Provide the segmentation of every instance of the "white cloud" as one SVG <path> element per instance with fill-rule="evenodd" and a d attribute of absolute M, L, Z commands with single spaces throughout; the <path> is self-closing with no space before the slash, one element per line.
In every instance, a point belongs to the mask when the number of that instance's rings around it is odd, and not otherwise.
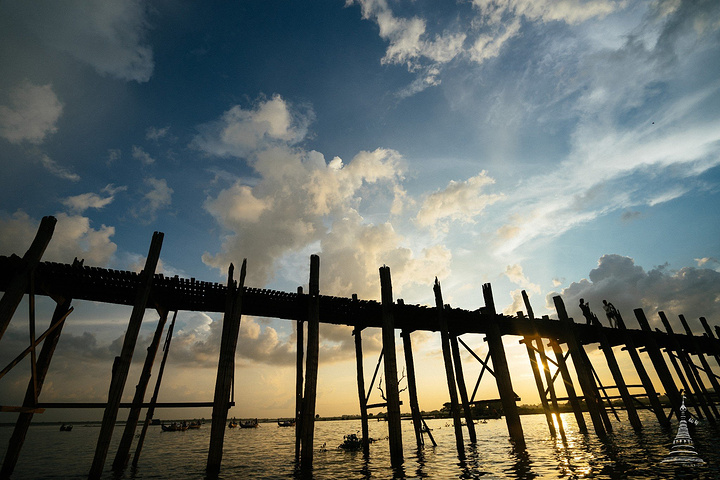
<path fill-rule="evenodd" d="M 43 142 L 48 135 L 57 132 L 56 124 L 62 113 L 63 107 L 53 90 L 50 84 L 40 86 L 24 81 L 9 92 L 8 98 L 11 106 L 0 105 L 0 136 L 12 143 L 17 144 L 24 142 L 39 144 Z"/>
<path fill-rule="evenodd" d="M 52 239 L 43 256 L 43 260 L 65 263 L 71 263 L 73 258 L 84 259 L 91 265 L 103 266 L 107 265 L 115 253 L 118 246 L 109 239 L 115 234 L 115 228 L 103 225 L 98 229 L 91 228 L 89 218 L 76 215 L 68 215 L 60 212 L 56 216 L 57 222 Z M 4 255 L 15 253 L 22 256 L 29 247 L 36 233 L 40 222 L 30 217 L 23 211 L 18 211 L 11 216 L 0 215 L 0 251 Z"/>
<path fill-rule="evenodd" d="M 150 165 L 155 163 L 155 159 L 150 156 L 143 148 L 135 145 L 133 145 L 132 150 L 132 154 L 133 158 L 140 161 L 144 165 Z"/>
<path fill-rule="evenodd" d="M 80 176 L 72 172 L 61 166 L 47 155 L 42 153 L 40 157 L 40 162 L 45 169 L 52 174 L 62 179 L 63 179 L 75 182 L 80 181 Z"/>
<path fill-rule="evenodd" d="M 151 188 L 145 194 L 139 207 L 133 212 L 135 216 L 148 223 L 152 222 L 156 219 L 158 211 L 171 206 L 173 189 L 169 187 L 165 179 L 157 179 L 153 177 L 144 179 L 145 185 Z"/>
<path fill-rule="evenodd" d="M 117 2 L 96 0 L 92 1 L 82 1 L 76 0 L 59 3 L 51 1 L 34 4 L 21 2 L 13 5 L 8 12 L 14 19 L 16 24 L 22 25 L 33 33 L 49 47 L 65 52 L 80 61 L 93 67 L 101 74 L 106 74 L 122 80 L 145 82 L 151 78 L 154 66 L 152 48 L 145 43 L 149 25 L 146 17 L 148 6 L 139 0 Z"/>
<path fill-rule="evenodd" d="M 312 111 L 301 112 L 294 109 L 279 95 L 274 95 L 271 99 L 259 101 L 252 110 L 247 110 L 238 105 L 234 106 L 224 113 L 219 120 L 198 126 L 199 133 L 194 139 L 192 143 L 194 147 L 213 155 L 243 157 L 258 149 L 273 145 L 295 144 L 300 141 L 306 136 L 309 123 L 313 118 Z"/>
<path fill-rule="evenodd" d="M 146 139 L 151 140 L 157 141 L 162 138 L 166 137 L 169 133 L 170 127 L 168 126 L 161 128 L 157 128 L 152 126 L 147 128 L 146 133 Z"/>
<path fill-rule="evenodd" d="M 485 187 L 494 183 L 493 179 L 483 170 L 481 173 L 463 182 L 451 181 L 445 189 L 430 194 L 424 201 L 416 218 L 418 225 L 425 227 L 435 226 L 444 221 L 452 221 L 473 222 L 475 218 L 480 215 L 487 206 L 491 205 L 500 199 L 502 195 L 481 193 Z M 440 227 L 447 230 L 447 222 Z"/>
<path fill-rule="evenodd" d="M 100 209 L 103 208 L 112 202 L 116 193 L 127 190 L 126 186 L 114 187 L 111 183 L 102 189 L 102 193 L 107 193 L 104 197 L 92 192 L 82 194 L 66 198 L 61 202 L 73 211 L 77 213 L 81 213 L 90 208 Z"/>

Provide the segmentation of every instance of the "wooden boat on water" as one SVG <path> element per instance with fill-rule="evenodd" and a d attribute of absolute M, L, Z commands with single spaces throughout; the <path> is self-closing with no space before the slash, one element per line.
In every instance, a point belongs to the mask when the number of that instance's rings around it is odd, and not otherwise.
<path fill-rule="evenodd" d="M 201 422 L 195 422 L 195 421 L 188 424 L 188 429 L 200 429 L 202 424 Z"/>
<path fill-rule="evenodd" d="M 278 426 L 283 427 L 290 427 L 295 426 L 296 422 L 295 419 L 283 420 L 278 419 L 277 424 L 278 422 Z"/>
<path fill-rule="evenodd" d="M 228 428 L 236 428 L 238 427 L 238 423 L 234 419 L 230 421 L 228 425 Z"/>
<path fill-rule="evenodd" d="M 62 424 L 60 427 L 60 431 L 72 431 L 73 425 L 71 424 Z"/>
<path fill-rule="evenodd" d="M 165 432 L 186 431 L 188 429 L 188 425 L 184 422 L 182 424 L 176 423 L 178 422 L 173 422 L 173 423 L 169 425 L 161 424 L 162 431 Z"/>
<path fill-rule="evenodd" d="M 257 418 L 255 419 L 241 421 L 239 425 L 240 425 L 241 428 L 257 428 L 258 426 L 258 422 Z"/>

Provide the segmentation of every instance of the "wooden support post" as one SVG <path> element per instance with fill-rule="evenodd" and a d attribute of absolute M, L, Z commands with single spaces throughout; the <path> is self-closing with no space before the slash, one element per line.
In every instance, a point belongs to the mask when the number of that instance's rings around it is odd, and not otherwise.
<path fill-rule="evenodd" d="M 504 347 L 498 323 L 501 317 L 497 315 L 490 283 L 482 285 L 482 289 L 485 306 L 480 311 L 488 316 L 486 339 L 492 360 L 497 385 L 510 438 L 518 450 L 525 450 L 525 439 L 516 402 L 516 397 L 513 387 Z"/>
<path fill-rule="evenodd" d="M 708 337 L 712 340 L 713 348 L 713 355 L 719 367 L 720 365 L 720 343 L 713 333 L 705 317 L 700 317 L 699 319 Z M 720 390 L 716 393 L 720 394 Z"/>
<path fill-rule="evenodd" d="M 424 444 L 422 432 L 423 428 L 422 419 L 419 407 L 416 382 L 414 362 L 410 332 L 409 330 L 404 330 L 400 333 L 403 340 L 403 347 L 405 362 L 407 370 L 408 390 L 413 424 L 417 447 L 422 448 Z"/>
<path fill-rule="evenodd" d="M 146 416 L 136 448 L 132 463 L 133 467 L 137 467 L 148 428 L 153 417 L 155 408 L 168 355 L 173 331 L 177 316 L 177 309 L 174 313 L 173 318 L 167 332 L 165 342 L 163 348 L 163 354 L 156 381 L 153 394 L 150 400 L 150 404 L 146 412 Z"/>
<path fill-rule="evenodd" d="M 450 336 L 454 367 L 458 390 L 460 395 L 460 400 L 462 404 L 463 411 L 467 426 L 470 443 L 475 445 L 476 441 L 476 433 L 473 418 L 462 367 L 462 360 L 460 354 L 458 342 L 458 338 L 455 334 Z"/>
<path fill-rule="evenodd" d="M 0 302 L 0 339 L 2 338 L 21 300 L 24 295 L 30 279 L 30 275 L 40 261 L 44 252 L 52 237 L 57 220 L 53 217 L 49 216 L 42 219 L 35 237 L 30 247 L 22 258 L 23 264 L 21 271 L 11 280 Z"/>
<path fill-rule="evenodd" d="M 648 321 L 642 309 L 635 309 L 634 313 L 643 332 L 645 332 L 645 349 L 653 365 L 666 394 L 672 405 L 672 409 L 677 412 L 682 401 L 680 394 L 655 339 L 654 333 L 651 329 Z M 663 410 L 662 417 L 657 417 L 663 427 L 669 425 L 669 420 L 665 415 Z M 653 408 L 657 416 L 657 408 Z"/>
<path fill-rule="evenodd" d="M 226 427 L 232 387 L 234 381 L 235 355 L 241 320 L 245 277 L 246 277 L 247 261 L 243 260 L 237 285 L 233 278 L 234 267 L 231 263 L 229 268 L 225 309 L 221 337 L 221 341 L 213 403 L 211 430 L 206 470 L 208 476 L 214 477 L 219 473 L 222 459 L 225 427 Z"/>
<path fill-rule="evenodd" d="M 576 326 L 572 320 L 568 317 L 564 304 L 560 296 L 553 297 L 558 316 L 561 322 L 567 326 L 567 334 L 565 338 L 578 378 L 585 400 L 596 434 L 601 437 L 605 437 L 607 434 L 606 428 L 607 424 L 604 420 L 600 410 L 604 411 L 601 399 L 593 378 L 589 363 L 589 360 L 585 354 L 583 347 L 577 339 L 576 334 Z"/>
<path fill-rule="evenodd" d="M 617 326 L 622 332 L 625 349 L 628 353 L 640 379 L 649 401 L 650 407 L 656 416 L 661 426 L 665 427 L 669 427 L 669 419 L 667 418 L 660 402 L 656 391 L 641 359 L 638 352 L 634 341 L 627 329 L 623 319 L 619 312 L 616 315 L 616 322 Z"/>
<path fill-rule="evenodd" d="M 450 336 L 442 295 L 440 284 L 436 277 L 434 285 L 434 292 L 440 333 L 441 335 L 441 344 L 450 399 L 451 411 L 458 455 L 461 460 L 465 458 L 460 415 L 458 401 L 458 396 L 456 388 L 450 341 Z"/>
<path fill-rule="evenodd" d="M 295 432 L 295 457 L 296 463 L 300 459 L 302 423 L 303 381 L 304 375 L 303 369 L 304 349 L 305 345 L 304 336 L 304 323 L 301 319 L 296 322 L 297 335 L 296 360 L 296 391 L 295 414 L 296 423 Z M 303 291 L 302 286 L 297 288 L 298 298 L 302 297 Z"/>
<path fill-rule="evenodd" d="M 564 383 L 569 402 L 572 408 L 578 427 L 579 432 L 586 435 L 588 432 L 587 426 L 583 415 L 583 411 L 569 372 L 562 349 L 556 340 L 551 338 L 550 341 L 550 345 L 555 355 L 557 365 Z"/>
<path fill-rule="evenodd" d="M 358 395 L 360 408 L 362 437 L 363 447 L 363 452 L 365 456 L 369 455 L 369 425 L 367 405 L 367 399 L 365 393 L 364 372 L 363 363 L 362 340 L 362 328 L 357 326 L 353 330 L 356 357 L 356 370 Z M 357 298 L 354 294 L 353 298 L 356 300 Z"/>
<path fill-rule="evenodd" d="M 684 315 L 679 315 L 679 318 L 687 334 L 691 340 L 692 345 L 694 345 L 696 351 L 696 355 L 700 361 L 713 389 L 715 395 L 720 395 L 720 386 L 706 358 L 693 334 L 693 333 L 687 321 L 684 317 Z M 708 393 L 708 400 L 711 406 L 714 408 L 715 402 L 711 394 Z M 717 412 L 716 408 L 714 411 Z"/>
<path fill-rule="evenodd" d="M 310 265 L 308 312 L 308 328 L 303 405 L 301 420 L 301 468 L 306 474 L 312 470 L 313 454 L 314 426 L 319 358 L 319 272 L 320 260 L 318 255 L 312 255 Z"/>
<path fill-rule="evenodd" d="M 54 311 L 50 326 L 52 329 L 45 339 L 37 361 L 36 391 L 32 378 L 28 386 L 23 403 L 24 407 L 30 408 L 35 406 L 35 393 L 40 394 L 47 373 L 66 318 L 72 310 L 70 298 L 59 301 Z M 9 442 L 0 473 L 0 478 L 10 478 L 16 465 L 29 427 L 34 413 L 28 412 L 19 414 Z"/>
<path fill-rule="evenodd" d="M 112 435 L 117 418 L 118 410 L 131 362 L 136 342 L 143 318 L 152 285 L 152 281 L 159 258 L 163 237 L 162 232 L 154 232 L 145 266 L 139 277 L 139 283 L 136 297 L 128 326 L 126 331 L 120 356 L 115 358 L 108 397 L 108 404 L 105 410 L 93 462 L 88 477 L 94 479 L 101 477 L 109 448 Z"/>
<path fill-rule="evenodd" d="M 147 354 L 140 377 L 138 382 L 133 400 L 133 407 L 130 408 L 121 440 L 112 466 L 113 470 L 123 470 L 127 465 L 130 454 L 130 450 L 141 411 L 141 408 L 150 378 L 154 361 L 160 342 L 168 314 L 168 310 L 162 310 L 160 314 L 155 332 L 151 342 L 147 349 Z"/>
<path fill-rule="evenodd" d="M 532 328 L 534 335 L 534 339 L 535 349 L 539 354 L 547 385 L 547 391 L 550 395 L 551 407 L 551 412 L 555 415 L 563 443 L 566 443 L 566 436 L 563 423 L 559 412 L 559 408 L 557 400 L 557 396 L 554 385 L 554 380 L 550 371 L 547 357 L 543 343 L 538 331 L 531 303 L 525 290 L 522 290 L 521 293 Z M 544 387 L 540 397 L 545 399 L 547 405 L 547 396 Z M 554 425 L 551 417 L 549 421 L 553 424 L 553 428 L 550 429 L 551 434 L 554 435 Z M 542 385 L 542 378 L 539 383 Z M 547 406 L 544 403 L 543 408 Z"/>
<path fill-rule="evenodd" d="M 394 467 L 403 464 L 403 450 L 398 380 L 395 346 L 395 340 L 393 304 L 391 276 L 389 267 L 384 266 L 379 269 L 381 284 L 382 312 L 382 335 L 383 349 L 385 353 L 384 366 L 387 402 L 387 421 L 388 425 L 391 463 Z"/>
<path fill-rule="evenodd" d="M 600 343 L 600 347 L 605 355 L 606 361 L 626 410 L 630 424 L 637 431 L 642 430 L 642 424 L 636 410 L 634 401 L 625 382 L 615 355 L 602 326 L 595 316 L 592 320 L 596 335 Z M 632 339 L 626 334 L 625 337 L 626 348 L 642 379 L 648 376 L 632 343 Z M 648 386 L 653 391 L 647 393 L 658 400 L 651 382 L 647 385 L 643 382 L 647 390 Z M 617 314 L 619 327 L 626 332 L 624 324 L 619 319 L 619 314 Z"/>
<path fill-rule="evenodd" d="M 686 352 L 681 347 L 676 337 L 671 325 L 664 312 L 657 312 L 668 334 L 668 338 L 670 346 L 670 351 L 669 353 L 672 359 L 672 351 L 676 351 L 677 358 L 685 373 L 686 378 L 692 390 L 694 398 L 699 405 L 708 420 L 715 425 L 715 418 L 706 401 L 706 395 L 707 393 L 703 384 L 697 380 L 698 376 Z"/>
<path fill-rule="evenodd" d="M 524 343 L 526 348 L 531 367 L 538 392 L 543 409 L 551 436 L 556 436 L 556 432 L 553 419 L 542 378 L 537 360 L 537 356 L 533 347 L 533 337 L 529 336 L 525 336 L 522 343 Z M 517 313 L 522 314 L 522 312 Z"/>

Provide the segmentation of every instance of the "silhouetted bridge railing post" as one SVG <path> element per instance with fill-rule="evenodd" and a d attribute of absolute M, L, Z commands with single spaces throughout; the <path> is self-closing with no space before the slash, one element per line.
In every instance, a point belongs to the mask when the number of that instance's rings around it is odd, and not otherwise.
<path fill-rule="evenodd" d="M 319 323 L 350 326 L 355 339 L 358 392 L 365 452 L 368 456 L 368 408 L 387 407 L 389 447 L 393 466 L 403 463 L 403 442 L 400 424 L 400 395 L 395 339 L 396 330 L 401 332 L 413 424 L 418 448 L 423 447 L 425 433 L 436 444 L 420 413 L 411 339 L 412 331 L 439 332 L 458 456 L 464 457 L 463 416 L 471 444 L 477 441 L 472 406 L 501 403 L 511 442 L 517 450 L 525 449 L 525 441 L 503 337 L 516 335 L 525 346 L 550 434 L 566 438 L 559 403 L 567 400 L 581 433 L 588 433 L 583 411 L 587 411 L 596 434 L 603 437 L 614 429 L 607 409 L 619 420 L 616 408 L 623 407 L 635 431 L 643 429 L 637 409 L 651 409 L 662 426 L 669 426 L 669 418 L 678 408 L 683 397 L 665 360 L 669 360 L 682 389 L 697 416 L 715 425 L 718 419 L 718 378 L 708 361 L 711 356 L 720 367 L 720 343 L 704 317 L 700 319 L 706 335 L 694 336 L 685 317 L 679 316 L 686 334 L 675 334 L 664 312 L 658 312 L 666 331 L 652 330 L 641 308 L 634 311 L 640 330 L 629 329 L 617 313 L 617 328 L 603 327 L 592 314 L 586 324 L 575 323 L 568 315 L 561 297 L 553 298 L 559 320 L 535 317 L 526 292 L 522 292 L 526 311 L 510 317 L 496 312 L 490 284 L 482 285 L 484 305 L 473 312 L 444 305 L 439 281 L 434 283 L 435 307 L 393 302 L 390 268 L 380 267 L 381 302 L 321 295 L 319 291 L 319 257 L 311 256 L 309 294 L 252 288 L 244 285 L 246 261 L 236 282 L 231 264 L 226 285 L 155 274 L 163 235 L 156 232 L 142 273 L 88 267 L 76 259 L 71 265 L 40 261 L 52 235 L 56 219 L 45 216 L 29 249 L 22 258 L 15 255 L 0 257 L 0 342 L 22 298 L 28 294 L 30 345 L 0 371 L 0 379 L 29 354 L 32 370 L 22 405 L 0 406 L 0 411 L 19 414 L 0 471 L 0 478 L 8 478 L 13 472 L 33 415 L 49 408 L 104 408 L 103 420 L 89 478 L 102 476 L 119 408 L 131 409 L 112 467 L 117 472 L 125 468 L 141 409 L 148 410 L 132 464 L 138 464 L 145 432 L 155 408 L 212 407 L 212 423 L 207 463 L 208 475 L 217 475 L 221 467 L 223 440 L 229 409 L 233 406 L 234 358 L 242 314 L 297 321 L 296 430 L 296 459 L 304 471 L 312 468 L 317 370 L 319 359 Z M 107 403 L 43 403 L 39 398 L 63 326 L 71 312 L 73 299 L 133 306 L 121 353 L 114 361 Z M 177 311 L 223 312 L 223 324 L 214 399 L 206 402 L 156 402 Z M 121 401 L 139 329 L 146 309 L 156 309 L 160 318 L 131 404 Z M 362 331 L 368 327 L 382 330 L 383 349 L 368 389 L 364 382 Z M 35 295 L 50 296 L 57 304 L 47 331 L 35 336 Z M 166 338 L 163 357 L 153 396 L 148 404 L 143 399 L 169 311 L 174 313 Z M 584 347 L 596 343 L 601 347 L 615 385 L 603 385 Z M 473 393 L 469 397 L 460 354 L 460 344 L 482 365 Z M 614 347 L 626 350 L 642 384 L 627 385 Z M 500 399 L 476 400 L 475 396 L 484 374 L 494 377 Z M 368 404 L 381 361 L 384 366 L 383 404 Z M 484 361 L 461 336 L 467 334 L 483 334 L 488 347 Z M 669 402 L 663 405 L 640 353 L 645 351 Z M 567 362 L 571 358 L 582 396 L 578 394 Z M 303 324 L 308 323 L 307 339 L 303 332 Z"/>

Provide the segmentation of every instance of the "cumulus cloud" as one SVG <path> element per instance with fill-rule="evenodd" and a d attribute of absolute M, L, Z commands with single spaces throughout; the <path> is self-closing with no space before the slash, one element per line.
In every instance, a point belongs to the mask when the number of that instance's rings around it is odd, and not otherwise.
<path fill-rule="evenodd" d="M 74 258 L 85 259 L 90 265 L 105 266 L 109 263 L 116 251 L 117 245 L 109 239 L 116 233 L 114 227 L 102 225 L 97 230 L 91 227 L 89 218 L 78 215 L 69 215 L 62 212 L 56 215 L 57 222 L 53 236 L 43 256 L 43 260 L 65 263 L 71 263 Z M 0 251 L 4 255 L 16 254 L 22 256 L 29 247 L 36 234 L 39 221 L 30 217 L 24 211 L 17 211 L 11 216 L 0 214 Z"/>
<path fill-rule="evenodd" d="M 620 312 L 629 328 L 636 328 L 637 324 L 633 312 L 637 308 L 643 308 L 653 328 L 658 327 L 664 330 L 657 315 L 657 311 L 664 311 L 675 327 L 683 331 L 677 315 L 683 314 L 691 324 L 698 328 L 697 335 L 701 332 L 697 317 L 717 318 L 720 314 L 720 277 L 720 272 L 707 268 L 686 267 L 676 271 L 668 270 L 665 266 L 655 267 L 648 271 L 636 264 L 632 258 L 613 254 L 601 256 L 598 262 L 598 266 L 590 272 L 588 278 L 573 283 L 560 292 L 569 312 L 576 320 L 583 317 L 577 306 L 580 298 L 584 298 L 596 315 L 603 320 L 602 299 L 612 303 Z M 552 293 L 547 296 L 547 308 L 552 308 L 552 296 L 556 295 Z"/>
<path fill-rule="evenodd" d="M 144 178 L 144 183 L 149 189 L 144 195 L 139 205 L 133 211 L 134 216 L 148 223 L 153 222 L 157 217 L 159 211 L 170 206 L 172 202 L 173 189 L 169 187 L 165 179 L 157 179 L 153 177 Z"/>
<path fill-rule="evenodd" d="M 126 186 L 114 187 L 111 183 L 102 189 L 101 193 L 107 194 L 103 196 L 90 192 L 66 198 L 61 202 L 75 213 L 81 213 L 90 208 L 101 209 L 113 202 L 116 193 L 128 190 Z"/>
<path fill-rule="evenodd" d="M 311 110 L 302 111 L 295 109 L 279 95 L 275 95 L 270 99 L 262 99 L 251 109 L 244 109 L 239 105 L 235 105 L 223 114 L 220 119 L 198 126 L 198 133 L 192 143 L 194 147 L 211 154 L 221 156 L 245 157 L 255 150 L 269 146 L 294 144 L 306 137 L 308 125 L 313 120 L 313 114 Z"/>
<path fill-rule="evenodd" d="M 498 194 L 488 194 L 482 193 L 485 187 L 494 183 L 494 180 L 483 171 L 478 175 L 461 182 L 451 181 L 445 189 L 430 194 L 423 203 L 417 215 L 416 222 L 423 227 L 437 226 L 440 221 L 445 223 L 440 227 L 446 230 L 448 221 L 473 222 L 475 218 L 481 214 L 485 208 L 499 200 L 502 196 Z"/>
<path fill-rule="evenodd" d="M 301 133 L 307 131 L 307 116 L 299 115 L 279 95 L 259 102 L 252 110 L 234 109 L 231 123 L 226 112 L 218 123 L 224 127 L 205 131 L 205 135 L 196 138 L 195 145 L 210 154 L 243 158 L 254 170 L 257 177 L 251 180 L 237 179 L 228 187 L 207 199 L 205 206 L 226 232 L 220 252 L 203 254 L 203 262 L 224 272 L 230 262 L 238 263 L 243 257 L 249 259 L 248 284 L 263 285 L 294 258 L 321 251 L 323 269 L 320 285 L 324 293 L 339 295 L 357 294 L 364 298 L 378 296 L 378 267 L 384 264 L 391 266 L 398 287 L 447 273 L 448 250 L 438 246 L 424 246 L 414 251 L 403 245 L 405 239 L 388 220 L 413 203 L 407 196 L 402 184 L 406 167 L 403 159 L 395 150 L 381 149 L 360 152 L 347 163 L 337 156 L 328 161 L 320 152 L 305 150 L 297 146 Z M 363 211 L 384 212 L 385 220 L 368 221 Z"/>
<path fill-rule="evenodd" d="M 71 1 L 60 3 L 48 1 L 37 4 L 20 3 L 14 4 L 6 10 L 15 23 L 30 31 L 48 47 L 67 53 L 79 61 L 91 66 L 100 74 L 107 75 L 123 80 L 145 82 L 150 79 L 154 66 L 152 49 L 146 42 L 148 28 L 147 5 L 139 0 L 123 2 L 111 2 L 95 0 L 90 2 L 82 1 Z"/>
<path fill-rule="evenodd" d="M 48 135 L 57 132 L 56 124 L 62 113 L 63 105 L 58 99 L 50 84 L 44 85 L 37 85 L 24 81 L 10 91 L 8 97 L 9 105 L 0 105 L 0 136 L 14 144 L 25 142 L 36 144 L 42 143 Z"/>
<path fill-rule="evenodd" d="M 146 133 L 146 139 L 150 140 L 157 141 L 167 136 L 171 127 L 168 126 L 160 128 L 152 127 L 152 126 L 147 128 Z"/>
<path fill-rule="evenodd" d="M 150 156 L 143 148 L 135 145 L 133 145 L 132 150 L 132 154 L 133 158 L 140 161 L 144 165 L 150 165 L 155 163 L 155 159 Z"/>
<path fill-rule="evenodd" d="M 77 174 L 70 171 L 66 168 L 60 165 L 52 159 L 46 154 L 41 154 L 40 158 L 40 162 L 43 167 L 50 173 L 62 179 L 67 180 L 74 182 L 80 181 L 81 177 Z"/>

